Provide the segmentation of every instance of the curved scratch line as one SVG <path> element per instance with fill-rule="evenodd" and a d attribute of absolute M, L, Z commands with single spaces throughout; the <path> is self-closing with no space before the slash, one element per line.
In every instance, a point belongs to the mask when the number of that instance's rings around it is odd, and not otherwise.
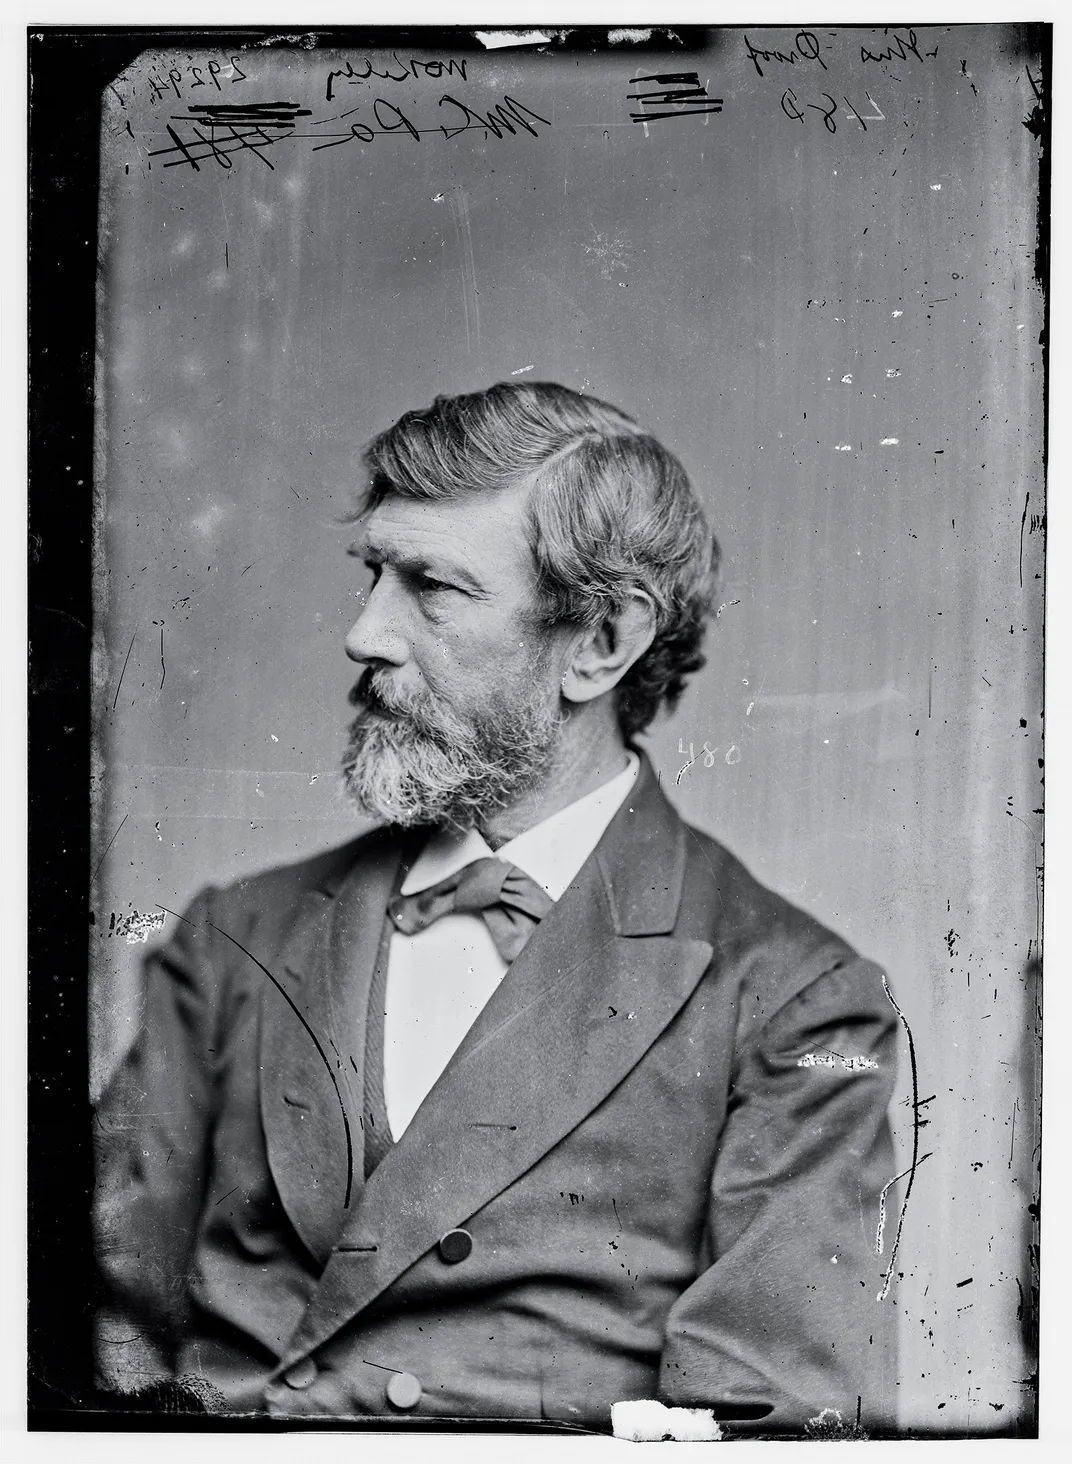
<path fill-rule="evenodd" d="M 347 1181 L 343 1208 L 349 1208 L 351 1196 L 353 1172 L 353 1153 L 351 1131 L 341 1093 L 329 1060 L 316 1034 L 291 997 L 280 983 L 260 961 L 230 934 L 207 919 L 206 924 L 223 935 L 240 949 L 269 979 L 294 1012 L 312 1040 L 329 1076 L 339 1104 L 345 1132 L 347 1151 Z"/>
<path fill-rule="evenodd" d="M 884 1185 L 879 1197 L 879 1217 L 876 1235 L 875 1248 L 876 1254 L 882 1254 L 883 1238 L 886 1221 L 886 1215 L 885 1202 L 888 1191 L 911 1171 L 907 1168 Z M 923 1163 L 932 1154 L 928 1152 L 920 1157 L 919 1164 Z"/>
<path fill-rule="evenodd" d="M 882 984 L 886 995 L 901 1022 L 907 1037 L 910 1061 L 912 1093 L 913 1129 L 912 1159 L 908 1171 L 908 1181 L 903 1198 L 889 1261 L 882 1288 L 876 1299 L 880 1301 L 885 1299 L 889 1291 L 896 1262 L 905 1215 L 919 1161 L 919 1141 L 920 1127 L 918 1097 L 918 1078 L 914 1042 L 910 1026 L 892 994 L 885 972 L 881 972 Z"/>

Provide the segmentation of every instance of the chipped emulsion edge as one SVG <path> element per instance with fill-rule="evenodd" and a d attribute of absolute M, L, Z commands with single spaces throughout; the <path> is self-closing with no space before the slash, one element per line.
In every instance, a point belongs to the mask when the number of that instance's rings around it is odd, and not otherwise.
<path fill-rule="evenodd" d="M 473 35 L 487 50 L 500 49 L 518 46 L 544 45 L 556 41 L 562 44 L 572 32 L 567 28 L 546 29 L 514 29 L 474 30 Z M 616 27 L 607 30 L 607 41 L 610 46 L 644 44 L 650 42 L 657 33 L 652 27 Z M 681 41 L 672 29 L 663 28 L 662 32 L 668 40 Z"/>
<path fill-rule="evenodd" d="M 487 50 L 518 46 L 546 44 L 557 38 L 562 39 L 569 33 L 565 31 L 553 31 L 549 33 L 537 30 L 477 30 L 472 33 Z"/>
<path fill-rule="evenodd" d="M 723 1434 L 712 1409 L 668 1406 L 654 1399 L 616 1401 L 612 1404 L 611 1411 L 613 1437 L 631 1442 L 659 1442 L 668 1440 L 678 1442 L 706 1442 L 723 1440 Z"/>

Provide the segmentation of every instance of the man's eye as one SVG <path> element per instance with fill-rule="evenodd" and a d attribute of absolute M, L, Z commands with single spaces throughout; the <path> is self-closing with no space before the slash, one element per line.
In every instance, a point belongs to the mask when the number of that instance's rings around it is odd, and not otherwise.
<path fill-rule="evenodd" d="M 419 583 L 419 587 L 422 593 L 427 592 L 449 591 L 455 588 L 452 584 L 427 577 L 422 577 Z"/>

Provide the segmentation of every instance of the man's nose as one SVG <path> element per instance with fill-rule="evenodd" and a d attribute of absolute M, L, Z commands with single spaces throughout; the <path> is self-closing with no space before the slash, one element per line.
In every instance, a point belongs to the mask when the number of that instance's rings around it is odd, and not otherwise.
<path fill-rule="evenodd" d="M 393 604 L 382 579 L 367 593 L 364 608 L 348 633 L 345 642 L 346 653 L 352 661 L 364 663 L 378 662 L 398 666 L 405 664 L 409 657 L 409 644 L 402 625 L 397 604 Z"/>

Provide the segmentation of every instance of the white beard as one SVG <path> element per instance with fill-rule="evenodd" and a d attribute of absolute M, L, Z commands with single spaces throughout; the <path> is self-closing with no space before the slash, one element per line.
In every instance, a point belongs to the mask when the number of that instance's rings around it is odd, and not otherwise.
<path fill-rule="evenodd" d="M 350 699 L 365 706 L 351 725 L 343 767 L 346 790 L 362 812 L 390 824 L 405 826 L 452 824 L 463 829 L 481 823 L 538 784 L 553 766 L 564 723 L 557 709 L 550 705 L 537 668 L 527 669 L 523 682 L 511 693 L 498 696 L 493 705 L 465 718 L 430 690 L 402 693 L 390 686 L 386 671 L 366 672 Z"/>

